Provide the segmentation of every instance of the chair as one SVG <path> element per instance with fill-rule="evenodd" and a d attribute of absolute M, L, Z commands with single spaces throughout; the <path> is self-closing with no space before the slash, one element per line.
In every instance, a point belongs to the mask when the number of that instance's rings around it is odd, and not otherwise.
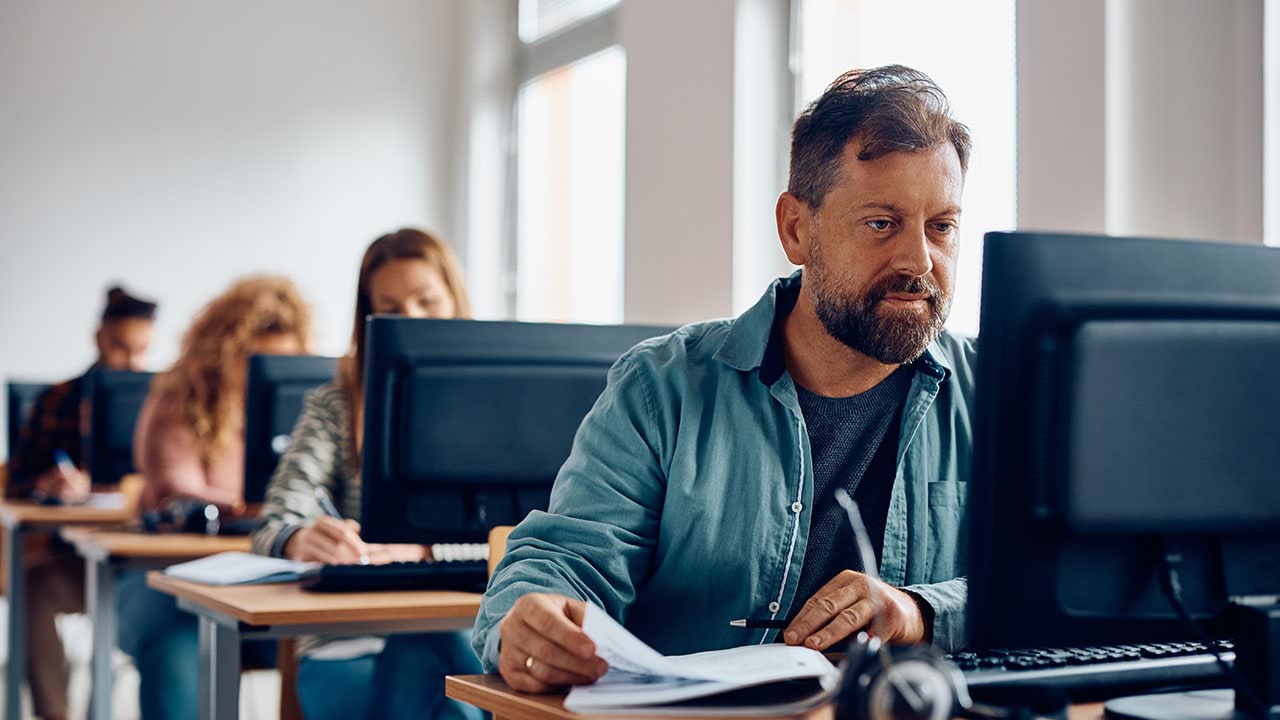
<path fill-rule="evenodd" d="M 488 538 L 489 553 L 488 564 L 489 574 L 491 577 L 497 565 L 505 554 L 508 537 L 515 528 L 512 526 L 499 526 L 491 529 Z"/>

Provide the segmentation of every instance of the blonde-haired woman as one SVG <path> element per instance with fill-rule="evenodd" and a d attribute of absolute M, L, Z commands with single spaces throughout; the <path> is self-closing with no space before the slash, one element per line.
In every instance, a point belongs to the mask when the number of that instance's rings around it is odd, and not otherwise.
<path fill-rule="evenodd" d="M 145 482 L 138 506 L 142 513 L 161 510 L 172 501 L 197 501 L 235 510 L 242 505 L 244 450 L 244 397 L 248 358 L 255 354 L 299 354 L 309 350 L 312 328 L 310 309 L 293 283 L 285 278 L 264 276 L 240 279 L 198 313 L 183 339 L 179 357 L 170 370 L 156 377 L 139 416 L 134 439 L 135 463 Z M 143 720 L 196 717 L 197 704 L 198 631 L 195 617 L 178 610 L 172 598 L 146 588 L 143 573 L 122 576 L 119 588 L 119 644 L 134 660 L 140 674 L 140 706 Z"/>
<path fill-rule="evenodd" d="M 460 265 L 450 248 L 437 237 L 408 227 L 378 238 L 367 249 L 360 267 L 351 344 L 340 364 L 338 381 L 318 388 L 308 397 L 291 439 L 267 490 L 261 521 L 253 537 L 255 552 L 309 561 L 349 564 L 366 555 L 374 563 L 427 558 L 428 549 L 411 545 L 377 545 L 364 543 L 354 520 L 341 521 L 326 516 L 316 499 L 317 487 L 338 499 L 345 517 L 358 518 L 360 505 L 359 477 L 366 317 L 374 313 L 438 319 L 469 318 L 470 310 Z M 443 678 L 445 674 L 478 673 L 482 670 L 462 633 L 439 633 L 320 641 L 309 637 L 299 644 L 298 694 L 308 720 L 415 718 L 453 720 L 479 717 L 479 711 L 443 697 Z"/>

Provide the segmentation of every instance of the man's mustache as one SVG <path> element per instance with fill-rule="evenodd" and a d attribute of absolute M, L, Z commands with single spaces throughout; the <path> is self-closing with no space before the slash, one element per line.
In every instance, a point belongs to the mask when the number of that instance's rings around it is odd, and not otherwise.
<path fill-rule="evenodd" d="M 868 307 L 875 305 L 889 295 L 894 294 L 924 295 L 926 300 L 932 305 L 936 305 L 938 297 L 941 291 L 937 284 L 925 277 L 912 277 L 901 275 L 891 275 L 877 282 L 866 294 L 866 303 Z"/>

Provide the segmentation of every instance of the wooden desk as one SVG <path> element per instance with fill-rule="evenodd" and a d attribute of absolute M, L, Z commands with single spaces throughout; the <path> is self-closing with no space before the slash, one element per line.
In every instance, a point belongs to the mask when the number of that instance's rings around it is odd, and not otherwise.
<path fill-rule="evenodd" d="M 446 681 L 446 696 L 470 704 L 492 713 L 494 720 L 603 720 L 615 718 L 630 720 L 643 720 L 647 717 L 656 718 L 665 716 L 647 716 L 636 714 L 610 716 L 602 714 L 582 715 L 563 708 L 564 693 L 544 695 L 531 695 L 513 691 L 498 675 L 470 675 L 466 676 L 447 676 Z M 1069 720 L 1101 720 L 1103 716 L 1103 703 L 1073 704 L 1069 710 Z M 833 707 L 827 705 L 801 715 L 781 716 L 801 720 L 834 720 Z M 715 718 L 726 720 L 726 716 L 682 716 L 682 718 Z"/>
<path fill-rule="evenodd" d="M 241 642 L 254 639 L 273 639 L 303 635 L 335 636 L 459 630 L 472 627 L 482 596 L 471 593 L 427 591 L 348 593 L 308 593 L 296 583 L 217 587 L 178 580 L 153 571 L 147 578 L 148 586 L 177 598 L 179 607 L 198 616 L 200 631 L 200 717 L 205 720 L 236 718 L 238 712 Z"/>
<path fill-rule="evenodd" d="M 26 684 L 26 603 L 24 546 L 26 535 L 39 532 L 51 533 L 66 525 L 99 526 L 124 525 L 132 516 L 132 510 L 127 507 L 116 509 L 68 506 L 42 506 L 28 501 L 5 501 L 0 504 L 0 519 L 6 543 L 6 584 L 8 596 L 8 657 L 5 678 L 5 704 L 4 719 L 9 720 L 21 720 L 21 688 Z"/>
<path fill-rule="evenodd" d="M 93 720 L 110 720 L 113 692 L 112 649 L 116 646 L 117 616 L 116 581 L 121 572 L 133 569 L 152 569 L 223 552 L 250 551 L 249 537 L 227 537 L 186 534 L 152 534 L 122 530 L 110 530 L 79 527 L 66 527 L 61 530 L 62 539 L 73 546 L 86 562 L 86 607 L 92 620 L 91 691 L 89 717 Z"/>

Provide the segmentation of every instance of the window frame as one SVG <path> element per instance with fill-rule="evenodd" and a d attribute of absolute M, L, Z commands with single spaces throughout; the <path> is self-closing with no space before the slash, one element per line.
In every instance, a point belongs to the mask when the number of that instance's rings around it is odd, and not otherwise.
<path fill-rule="evenodd" d="M 518 138 L 520 123 L 519 100 L 522 89 L 526 84 L 548 73 L 587 58 L 615 46 L 619 46 L 618 15 L 623 2 L 532 42 L 525 42 L 519 35 L 520 0 L 512 0 L 514 21 L 509 29 L 515 46 L 515 73 L 509 105 L 510 111 L 506 181 L 506 237 L 502 250 L 503 294 L 507 316 L 514 318 L 518 316 L 519 272 L 519 170 L 520 152 Z"/>

